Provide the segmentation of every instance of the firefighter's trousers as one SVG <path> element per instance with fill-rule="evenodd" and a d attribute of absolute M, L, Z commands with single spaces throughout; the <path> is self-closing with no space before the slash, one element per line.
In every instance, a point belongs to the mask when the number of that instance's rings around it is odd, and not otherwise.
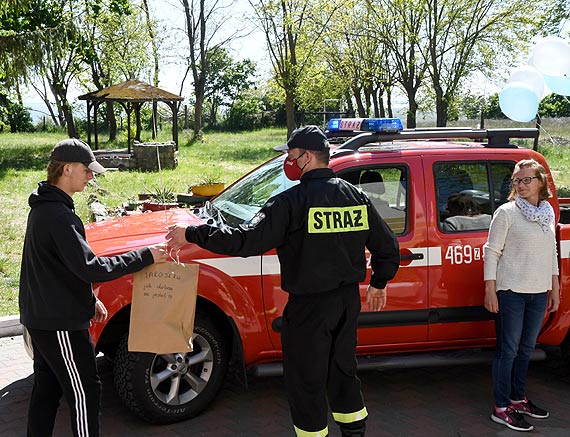
<path fill-rule="evenodd" d="M 357 319 L 361 306 L 358 284 L 323 293 L 302 295 L 291 295 L 284 311 L 281 335 L 282 340 L 285 383 L 294 426 L 298 437 L 323 437 L 328 435 L 328 403 L 332 411 L 334 420 L 338 423 L 344 435 L 363 436 L 367 413 L 362 396 L 360 381 L 356 374 Z"/>

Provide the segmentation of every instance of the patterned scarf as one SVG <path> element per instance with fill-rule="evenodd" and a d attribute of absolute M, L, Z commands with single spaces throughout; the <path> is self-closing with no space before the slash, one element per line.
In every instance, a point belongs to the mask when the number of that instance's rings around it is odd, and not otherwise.
<path fill-rule="evenodd" d="M 515 203 L 520 209 L 523 215 L 528 221 L 537 222 L 545 233 L 549 231 L 551 226 L 554 222 L 554 212 L 552 206 L 545 200 L 540 201 L 537 207 L 536 207 L 518 195 L 515 198 Z"/>

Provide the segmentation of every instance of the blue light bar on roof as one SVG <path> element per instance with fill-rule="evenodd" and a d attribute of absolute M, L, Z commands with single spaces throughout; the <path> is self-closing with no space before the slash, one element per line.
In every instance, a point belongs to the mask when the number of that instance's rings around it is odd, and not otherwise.
<path fill-rule="evenodd" d="M 362 131 L 385 132 L 396 132 L 404 130 L 401 120 L 397 118 L 340 118 L 338 119 L 333 119 L 329 120 L 327 128 L 329 132 L 340 131 Z"/>

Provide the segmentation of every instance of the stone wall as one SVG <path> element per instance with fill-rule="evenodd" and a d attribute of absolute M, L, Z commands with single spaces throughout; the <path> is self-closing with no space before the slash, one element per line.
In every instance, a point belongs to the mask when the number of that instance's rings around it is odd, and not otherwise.
<path fill-rule="evenodd" d="M 154 142 L 139 143 L 138 141 L 134 141 L 133 148 L 133 153 L 135 160 L 135 167 L 140 170 L 155 171 L 159 170 L 158 161 L 158 156 L 160 157 L 160 168 L 165 169 L 173 169 L 177 167 L 177 153 L 174 141 L 164 142 L 166 143 Z M 158 154 L 157 156 L 157 147 L 158 149 Z"/>

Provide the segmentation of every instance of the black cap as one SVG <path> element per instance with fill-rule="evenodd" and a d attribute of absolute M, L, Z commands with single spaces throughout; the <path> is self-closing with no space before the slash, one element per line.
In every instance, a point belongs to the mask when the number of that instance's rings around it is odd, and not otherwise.
<path fill-rule="evenodd" d="M 286 144 L 274 147 L 273 149 L 277 151 L 285 151 L 290 149 L 299 148 L 308 150 L 323 151 L 329 147 L 328 141 L 326 136 L 316 125 L 310 125 L 296 129 L 292 132 Z"/>
<path fill-rule="evenodd" d="M 71 138 L 58 142 L 54 147 L 50 156 L 50 160 L 73 163 L 71 162 L 80 162 L 87 166 L 91 170 L 96 173 L 102 173 L 106 170 L 102 165 L 98 163 L 92 151 L 87 143 L 75 138 Z"/>

